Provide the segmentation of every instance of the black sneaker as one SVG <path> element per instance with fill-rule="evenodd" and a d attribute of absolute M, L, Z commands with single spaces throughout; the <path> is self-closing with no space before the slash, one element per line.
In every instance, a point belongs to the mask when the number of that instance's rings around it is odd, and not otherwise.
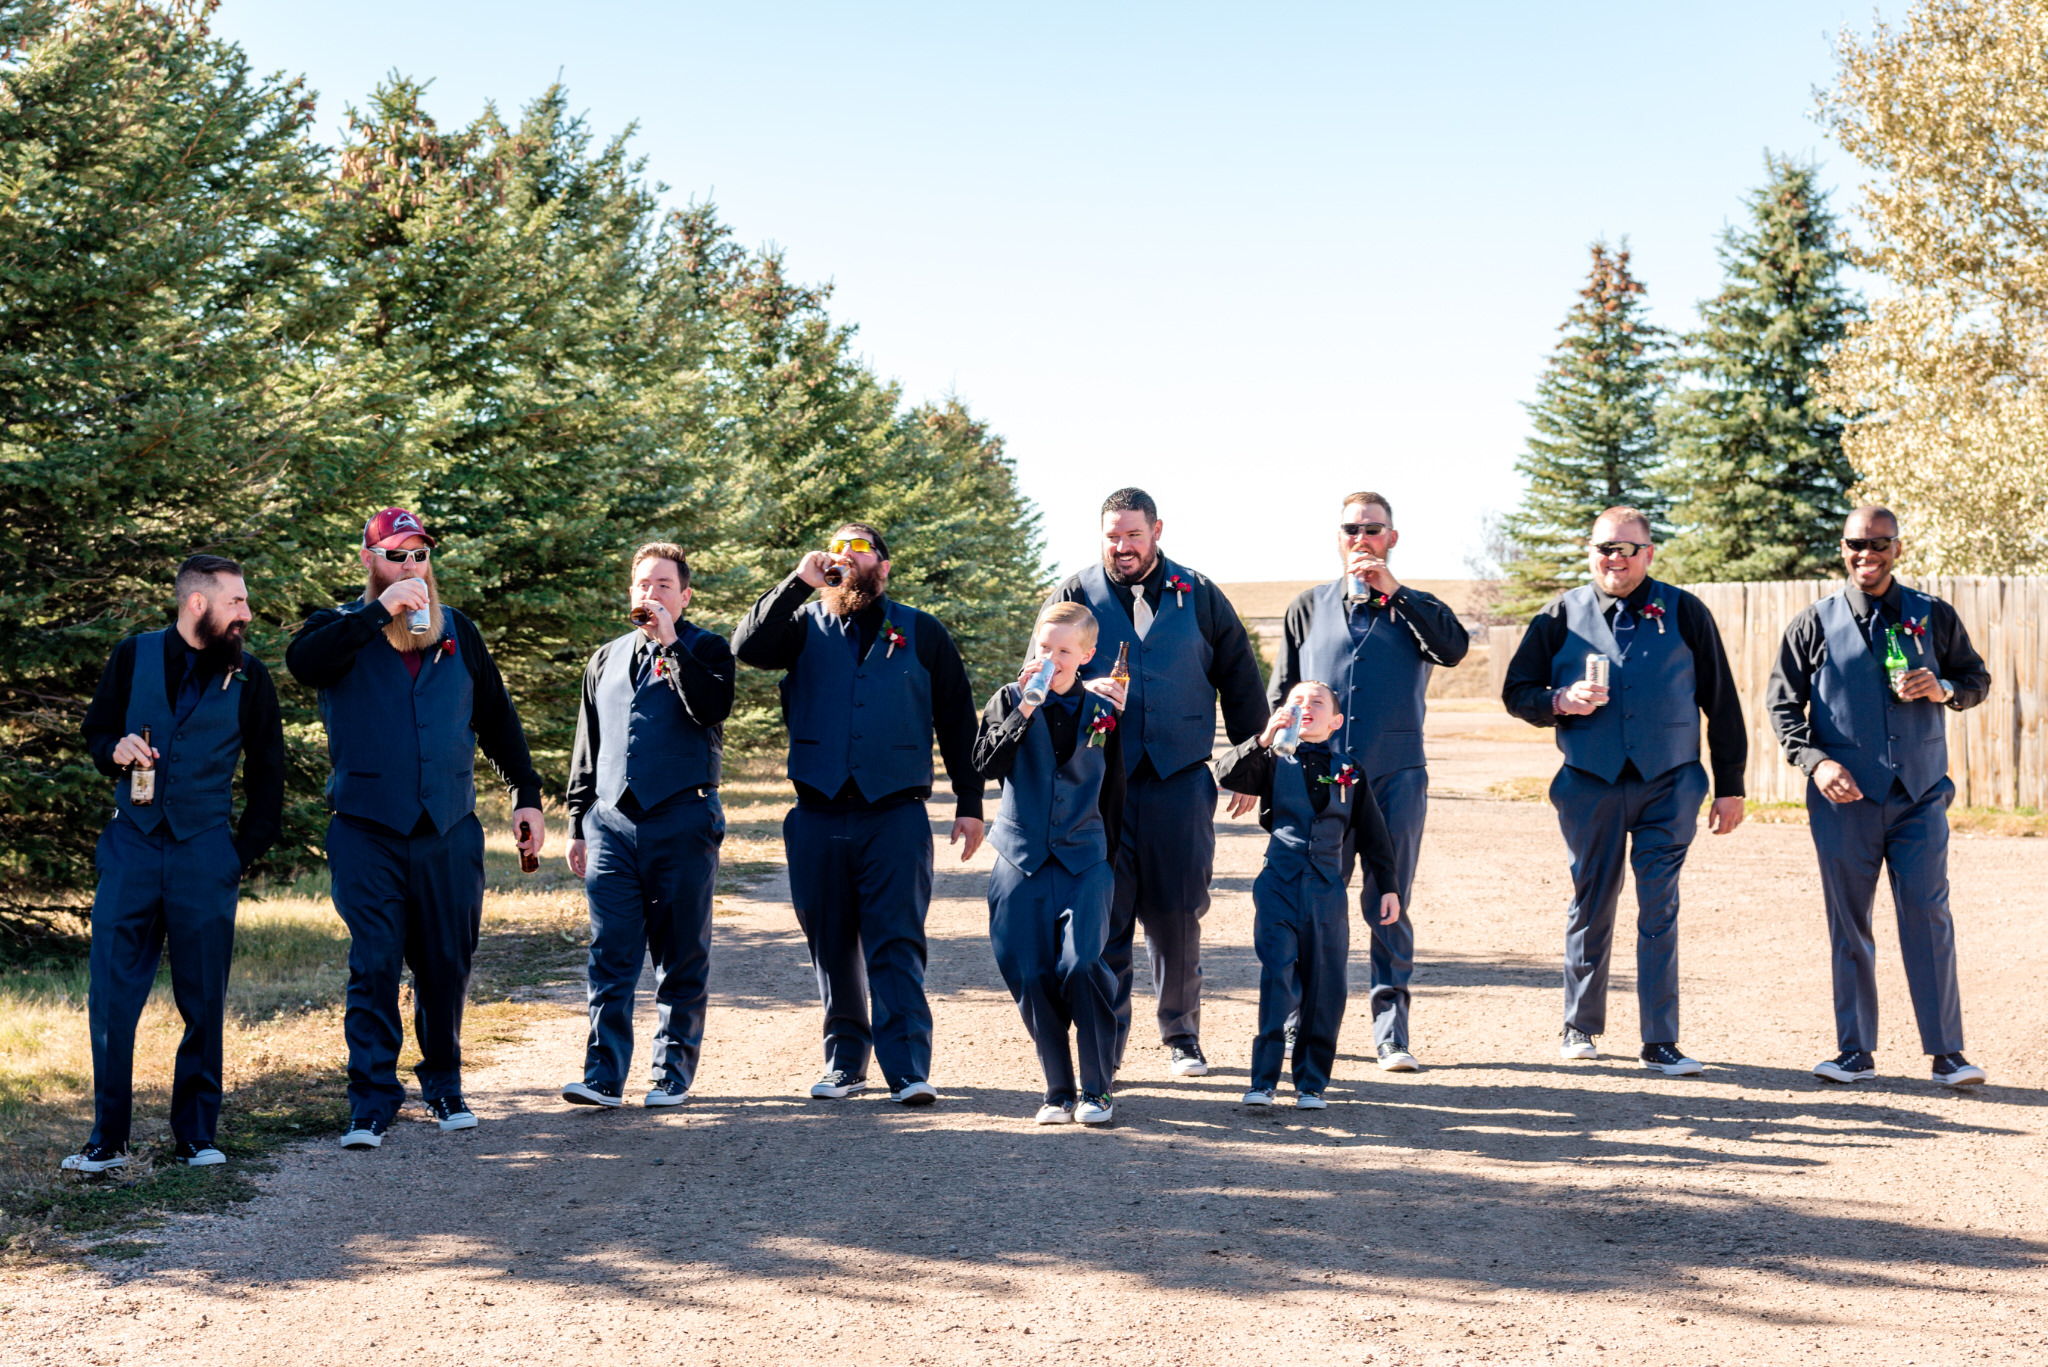
<path fill-rule="evenodd" d="M 825 1099 L 843 1099 L 866 1088 L 867 1079 L 840 1069 L 833 1069 L 825 1073 L 809 1090 L 809 1095 L 814 1098 Z"/>
<path fill-rule="evenodd" d="M 340 1140 L 341 1146 L 348 1149 L 370 1149 L 380 1147 L 387 1131 L 389 1122 L 383 1118 L 358 1116 L 352 1119 L 348 1130 Z"/>
<path fill-rule="evenodd" d="M 1835 1058 L 1816 1065 L 1812 1071 L 1816 1076 L 1833 1082 L 1846 1084 L 1876 1078 L 1874 1060 L 1870 1051 L 1854 1050 L 1845 1050 Z"/>
<path fill-rule="evenodd" d="M 439 1129 L 444 1132 L 475 1128 L 479 1122 L 459 1094 L 450 1094 L 425 1101 L 425 1108 L 438 1123 Z"/>
<path fill-rule="evenodd" d="M 1704 1069 L 1698 1061 L 1687 1056 L 1672 1041 L 1644 1044 L 1640 1057 L 1645 1066 L 1673 1077 L 1699 1075 Z"/>
<path fill-rule="evenodd" d="M 564 1086 L 561 1091 L 561 1096 L 564 1101 L 573 1105 L 608 1107 L 618 1107 L 623 1104 L 622 1091 L 619 1087 L 578 1081 Z"/>
<path fill-rule="evenodd" d="M 226 1162 L 225 1155 L 210 1141 L 182 1141 L 173 1150 L 173 1160 L 182 1165 L 195 1167 L 221 1165 Z"/>
<path fill-rule="evenodd" d="M 1187 1077 L 1205 1076 L 1209 1071 L 1209 1066 L 1197 1042 L 1170 1046 L 1169 1072 L 1174 1076 Z"/>
<path fill-rule="evenodd" d="M 1390 1040 L 1377 1045 L 1377 1057 L 1379 1069 L 1388 1072 L 1411 1073 L 1419 1071 L 1419 1060 L 1403 1045 Z"/>
<path fill-rule="evenodd" d="M 1569 1060 L 1597 1059 L 1598 1052 L 1592 1036 L 1570 1025 L 1565 1025 L 1561 1032 L 1559 1048 L 1560 1057 Z"/>
<path fill-rule="evenodd" d="M 1946 1054 L 1935 1056 L 1932 1068 L 1934 1081 L 1949 1086 L 1981 1085 L 1988 1079 L 1984 1069 L 1968 1062 L 1959 1051 Z"/>
<path fill-rule="evenodd" d="M 61 1170 L 95 1174 L 126 1166 L 130 1160 L 126 1152 L 104 1145 L 88 1144 L 78 1152 L 65 1157 L 60 1164 Z"/>

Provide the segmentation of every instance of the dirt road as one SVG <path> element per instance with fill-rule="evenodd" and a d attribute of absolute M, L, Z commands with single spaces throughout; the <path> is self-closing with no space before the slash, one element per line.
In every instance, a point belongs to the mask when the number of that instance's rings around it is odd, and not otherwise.
<path fill-rule="evenodd" d="M 1240 1110 L 1256 992 L 1248 894 L 1263 842 L 1249 824 L 1224 823 L 1205 963 L 1210 1078 L 1167 1082 L 1158 1050 L 1133 1046 L 1111 1130 L 1036 1129 L 1033 1058 L 985 942 L 984 865 L 942 873 L 930 923 L 941 1104 L 909 1113 L 877 1097 L 830 1104 L 801 1097 L 818 1066 L 814 990 L 780 884 L 765 886 L 717 924 L 713 1014 L 697 1098 L 676 1112 L 567 1110 L 553 1092 L 578 1074 L 584 1025 L 571 1008 L 469 1082 L 482 1127 L 453 1135 L 402 1122 L 381 1152 L 355 1154 L 316 1144 L 288 1157 L 240 1213 L 178 1221 L 136 1260 L 22 1273 L 0 1290 L 0 1358 L 21 1363 L 705 1362 L 1008 1363 L 1686 1363 L 2048 1361 L 2048 1063 L 2044 1063 L 2047 841 L 1958 840 L 1953 868 L 1971 1056 L 1991 1069 L 1993 1086 L 1956 1096 L 1927 1081 L 1889 928 L 1880 935 L 1886 1013 L 1878 1083 L 1831 1089 L 1806 1071 L 1833 1046 L 1818 886 L 1804 828 L 1756 825 L 1697 844 L 1684 884 L 1684 1044 L 1710 1065 L 1703 1079 L 1667 1080 L 1635 1065 L 1631 966 L 1617 961 L 1612 1057 L 1576 1065 L 1555 1058 L 1565 854 L 1548 807 L 1476 798 L 1500 773 L 1549 771 L 1554 752 L 1515 741 L 1506 719 L 1448 713 L 1432 719 L 1433 803 L 1417 897 L 1416 1076 L 1389 1078 L 1370 1066 L 1362 933 L 1354 935 L 1354 997 L 1330 1111 Z"/>

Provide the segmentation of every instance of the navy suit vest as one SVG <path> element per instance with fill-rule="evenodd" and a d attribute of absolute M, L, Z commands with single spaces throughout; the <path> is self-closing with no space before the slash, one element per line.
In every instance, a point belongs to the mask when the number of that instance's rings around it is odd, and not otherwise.
<path fill-rule="evenodd" d="M 805 646 L 781 686 L 790 744 L 787 776 L 829 796 L 837 795 L 850 778 L 863 798 L 872 801 L 892 793 L 931 785 L 934 773 L 931 676 L 916 652 L 919 631 L 938 626 L 923 613 L 883 598 L 883 619 L 905 638 L 892 650 L 884 634 L 878 634 L 865 660 L 859 659 L 859 635 L 852 621 L 834 616 L 820 602 L 806 605 Z"/>
<path fill-rule="evenodd" d="M 1366 773 L 1375 778 L 1425 764 L 1423 742 L 1424 698 L 1433 669 L 1414 635 L 1385 610 L 1360 609 L 1374 614 L 1365 638 L 1354 643 L 1349 627 L 1343 580 L 1319 586 L 1314 592 L 1309 632 L 1299 654 L 1302 679 L 1319 679 L 1333 690 L 1345 720 L 1335 742 L 1358 758 Z"/>
<path fill-rule="evenodd" d="M 1097 717 L 1112 710 L 1106 702 L 1088 693 L 1079 708 L 1079 729 L 1073 754 L 1064 765 L 1055 765 L 1050 731 L 1035 714 L 1020 743 L 1011 772 L 1003 783 L 1001 802 L 988 838 L 999 854 L 1029 874 L 1034 873 L 1050 854 L 1069 872 L 1078 874 L 1108 859 L 1107 831 L 1099 809 L 1106 764 L 1104 748 L 1088 745 L 1088 728 Z M 1017 702 L 1022 689 L 1011 683 L 1012 704 Z"/>
<path fill-rule="evenodd" d="M 444 607 L 443 633 L 414 678 L 382 633 L 362 647 L 352 670 L 319 693 L 319 707 L 327 730 L 332 771 L 326 792 L 334 811 L 408 835 L 425 815 L 440 833 L 475 811 L 475 737 L 472 725 L 475 684 L 454 642 L 455 609 Z M 344 605 L 343 612 L 361 612 L 368 604 Z"/>
<path fill-rule="evenodd" d="M 1825 636 L 1826 656 L 1814 679 L 1810 715 L 1816 739 L 1829 757 L 1847 768 L 1867 798 L 1882 801 L 1896 777 L 1916 801 L 1945 776 L 1948 768 L 1944 707 L 1930 700 L 1902 701 L 1891 691 L 1882 660 L 1877 657 L 1842 592 L 1821 600 L 1816 611 Z M 1928 624 L 1931 599 L 1902 585 L 1902 610 L 1907 620 Z M 1915 650 L 1927 651 L 1926 637 L 1904 644 L 1910 665 L 1933 668 L 1932 657 L 1916 658 Z"/>
<path fill-rule="evenodd" d="M 152 746 L 161 752 L 154 803 L 137 808 L 130 800 L 130 785 L 124 777 L 116 782 L 117 810 L 144 832 L 167 826 L 173 838 L 182 841 L 231 821 L 231 787 L 241 747 L 239 704 L 244 683 L 238 672 L 230 675 L 226 688 L 209 682 L 186 721 L 178 723 L 165 695 L 164 630 L 137 637 L 125 725 L 127 734 L 139 734 L 143 725 L 150 727 Z"/>
<path fill-rule="evenodd" d="M 671 683 L 656 677 L 652 658 L 640 686 L 633 682 L 633 657 L 644 634 L 636 630 L 609 643 L 596 694 L 600 730 L 596 772 L 598 798 L 616 806 L 628 788 L 645 811 L 682 790 L 718 783 L 723 737 L 691 720 Z M 708 632 L 684 622 L 678 628 L 677 650 L 686 653 Z"/>
<path fill-rule="evenodd" d="M 1142 757 L 1149 754 L 1156 774 L 1166 778 L 1211 757 L 1216 727 L 1216 692 L 1209 676 L 1214 651 L 1200 629 L 1191 592 L 1183 604 L 1173 591 L 1165 591 L 1146 637 L 1141 639 L 1099 562 L 1082 571 L 1079 577 L 1089 608 L 1097 619 L 1099 631 L 1094 657 L 1080 672 L 1087 678 L 1106 677 L 1114 665 L 1120 645 L 1128 644 L 1131 673 L 1122 719 L 1124 756 L 1127 773 L 1135 772 Z M 1165 560 L 1166 578 L 1180 574 L 1180 566 Z"/>
<path fill-rule="evenodd" d="M 1308 790 L 1307 776 L 1297 757 L 1274 754 L 1271 809 L 1272 825 L 1265 860 L 1267 867 L 1283 877 L 1296 878 L 1311 871 L 1326 885 L 1342 881 L 1341 850 L 1352 820 L 1356 787 L 1333 783 L 1327 784 L 1328 800 L 1321 814 L 1314 811 Z M 1331 774 L 1339 773 L 1348 758 L 1338 749 L 1332 755 Z"/>
<path fill-rule="evenodd" d="M 1553 660 L 1552 687 L 1562 688 L 1584 678 L 1587 654 L 1605 654 L 1611 662 L 1609 701 L 1588 716 L 1558 716 L 1557 741 L 1567 765 L 1612 783 L 1619 778 L 1624 764 L 1632 760 L 1639 775 L 1647 781 L 1700 758 L 1700 724 L 1693 656 L 1677 625 L 1681 591 L 1653 580 L 1649 603 L 1663 605 L 1663 623 L 1639 614 L 1626 661 L 1601 610 L 1595 589 L 1586 584 L 1563 595 L 1567 636 Z"/>

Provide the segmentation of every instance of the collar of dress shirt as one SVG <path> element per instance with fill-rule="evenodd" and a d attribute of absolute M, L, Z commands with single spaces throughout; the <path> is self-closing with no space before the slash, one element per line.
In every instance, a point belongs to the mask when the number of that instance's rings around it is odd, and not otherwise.
<path fill-rule="evenodd" d="M 1622 597 L 1608 595 L 1595 584 L 1594 588 L 1598 606 L 1603 616 L 1611 612 L 1618 602 L 1626 602 L 1632 611 L 1639 609 L 1646 603 L 1651 593 L 1654 580 L 1648 575 L 1628 594 Z"/>
<path fill-rule="evenodd" d="M 1880 604 L 1895 617 L 1899 612 L 1902 599 L 1902 587 L 1894 575 L 1883 594 L 1874 599 L 1852 584 L 1847 587 L 1846 596 L 1853 615 L 1860 621 L 1866 621 L 1876 606 Z"/>

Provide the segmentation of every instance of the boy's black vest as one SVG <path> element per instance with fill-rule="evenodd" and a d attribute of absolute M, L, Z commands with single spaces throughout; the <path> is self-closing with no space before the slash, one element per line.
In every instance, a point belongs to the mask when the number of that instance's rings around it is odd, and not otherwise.
<path fill-rule="evenodd" d="M 1357 757 L 1369 776 L 1378 777 L 1426 764 L 1423 745 L 1424 698 L 1433 669 L 1412 632 L 1383 608 L 1358 607 L 1372 622 L 1362 639 L 1353 642 L 1344 599 L 1344 579 L 1315 588 L 1309 633 L 1301 648 L 1300 677 L 1319 680 L 1331 687 L 1345 720 L 1334 742 Z"/>
<path fill-rule="evenodd" d="M 242 742 L 239 713 L 243 680 L 238 671 L 229 675 L 225 687 L 210 679 L 202 689 L 197 704 L 181 724 L 166 699 L 165 630 L 137 636 L 125 724 L 127 734 L 138 734 L 148 725 L 153 747 L 159 751 L 155 798 L 152 804 L 138 807 L 130 801 L 130 784 L 126 776 L 116 781 L 116 806 L 121 815 L 146 833 L 164 827 L 180 842 L 231 821 L 231 787 Z"/>
<path fill-rule="evenodd" d="M 920 631 L 941 629 L 925 614 L 884 597 L 881 601 L 884 629 L 876 636 L 865 659 L 859 657 L 859 633 L 852 620 L 835 617 L 819 602 L 805 606 L 805 643 L 795 666 L 783 677 L 781 689 L 790 742 L 787 776 L 829 796 L 838 794 L 850 778 L 868 802 L 907 789 L 928 788 L 933 781 L 931 676 L 919 659 L 916 646 Z M 892 649 L 887 637 L 890 626 L 905 639 Z"/>
<path fill-rule="evenodd" d="M 1681 591 L 1653 580 L 1646 606 L 1659 605 L 1663 620 L 1623 607 L 1637 617 L 1626 661 L 1590 584 L 1569 591 L 1562 598 L 1567 635 L 1553 659 L 1552 687 L 1563 688 L 1584 678 L 1588 653 L 1604 654 L 1610 662 L 1609 701 L 1588 716 L 1558 716 L 1557 743 L 1567 765 L 1610 782 L 1617 781 L 1625 763 L 1632 761 L 1640 777 L 1648 781 L 1700 758 L 1700 728 L 1693 656 L 1677 626 Z"/>
<path fill-rule="evenodd" d="M 1142 757 L 1149 754 L 1156 774 L 1165 778 L 1210 758 L 1216 729 L 1216 692 L 1208 676 L 1214 653 L 1198 624 L 1193 592 L 1162 591 L 1160 606 L 1143 640 L 1098 562 L 1079 575 L 1087 604 L 1099 623 L 1095 655 L 1081 671 L 1085 678 L 1107 677 L 1122 645 L 1128 645 L 1131 672 L 1122 719 L 1124 760 L 1127 773 L 1135 772 Z M 1166 577 L 1193 581 L 1177 564 L 1162 557 Z"/>
<path fill-rule="evenodd" d="M 1265 859 L 1266 867 L 1283 877 L 1296 878 L 1311 872 L 1327 885 L 1342 881 L 1342 847 L 1353 817 L 1356 786 L 1332 782 L 1325 785 L 1329 798 L 1321 813 L 1315 811 L 1309 794 L 1307 775 L 1297 757 L 1276 754 L 1272 780 L 1272 827 Z M 1334 780 L 1348 762 L 1357 765 L 1341 749 L 1333 751 L 1330 776 Z"/>
<path fill-rule="evenodd" d="M 416 679 L 381 633 L 361 648 L 353 669 L 318 693 L 319 707 L 327 730 L 332 771 L 326 790 L 335 812 L 409 835 L 425 815 L 437 832 L 444 832 L 474 811 L 475 734 L 472 728 L 474 681 L 453 636 L 459 613 L 444 605 L 442 637 L 425 653 Z M 342 612 L 362 612 L 367 603 L 344 604 Z"/>
<path fill-rule="evenodd" d="M 633 677 L 634 653 L 644 634 L 636 630 L 609 643 L 595 698 L 599 722 L 599 741 L 596 768 L 597 797 L 615 806 L 629 787 L 642 810 L 650 810 L 679 791 L 719 783 L 722 737 L 716 729 L 703 727 L 689 717 L 671 682 L 656 675 L 656 655 L 651 644 L 645 676 L 636 688 Z M 687 622 L 678 623 L 677 652 L 686 654 L 708 633 Z"/>
<path fill-rule="evenodd" d="M 1105 766 L 1105 749 L 1088 744 L 1089 728 L 1097 717 L 1114 710 L 1094 694 L 1084 694 L 1080 707 L 1075 749 L 1065 764 L 1056 766 L 1050 731 L 1036 713 L 1018 746 L 1014 764 L 1003 784 L 1001 802 L 988 838 L 998 853 L 1030 875 L 1051 856 L 1069 872 L 1077 874 L 1108 859 L 1107 831 L 1099 809 Z M 1022 690 L 1014 683 L 1007 686 L 1015 704 Z"/>
<path fill-rule="evenodd" d="M 1901 700 L 1891 691 L 1883 662 L 1857 622 L 1843 592 L 1822 600 L 1816 609 L 1826 645 L 1826 658 L 1815 676 L 1810 713 L 1816 740 L 1829 757 L 1847 768 L 1866 797 L 1882 802 L 1896 778 L 1916 801 L 1948 773 L 1944 706 L 1933 700 Z M 1930 631 L 1931 598 L 1901 585 L 1903 619 Z M 1935 668 L 1929 633 L 1902 643 L 1910 666 Z"/>

